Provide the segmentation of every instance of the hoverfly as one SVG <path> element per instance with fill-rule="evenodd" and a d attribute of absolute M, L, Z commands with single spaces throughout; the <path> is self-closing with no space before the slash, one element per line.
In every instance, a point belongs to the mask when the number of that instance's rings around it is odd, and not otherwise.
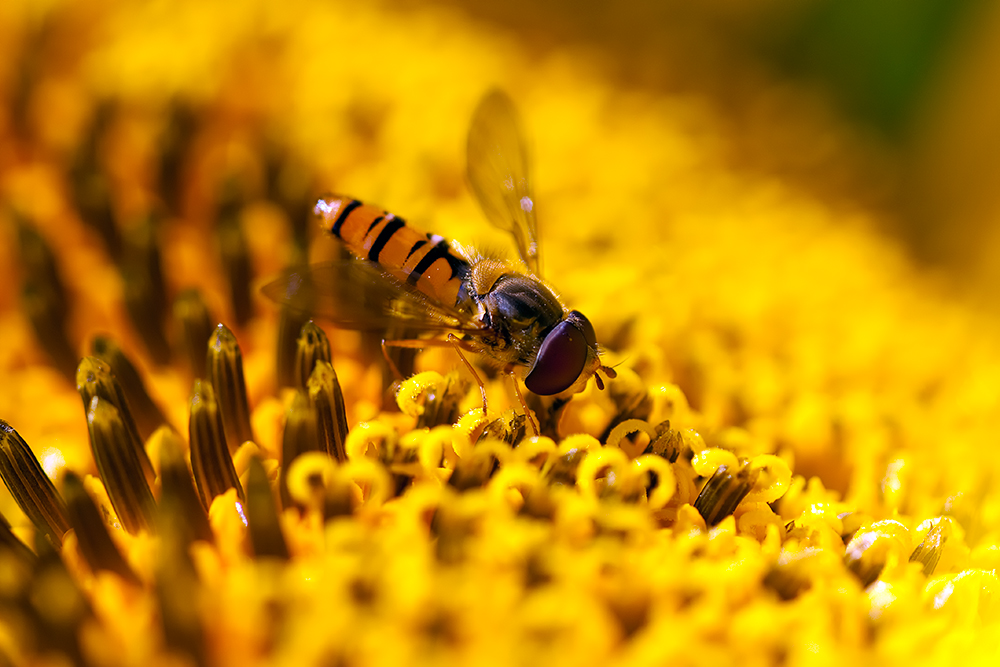
<path fill-rule="evenodd" d="M 384 331 L 392 327 L 447 336 L 405 341 L 385 341 L 383 345 L 404 347 L 453 346 L 479 383 L 486 411 L 485 387 L 461 351 L 478 352 L 510 376 L 523 409 L 528 412 L 515 377 L 519 373 L 529 391 L 542 396 L 569 395 L 581 391 L 591 376 L 604 388 L 599 370 L 612 379 L 616 372 L 601 363 L 594 328 L 581 312 L 567 309 L 552 290 L 540 279 L 535 210 L 524 143 L 513 101 L 497 89 L 484 96 L 473 115 L 467 145 L 468 179 L 490 223 L 512 234 L 526 271 L 518 269 L 514 262 L 450 244 L 444 238 L 416 230 L 400 217 L 352 198 L 332 195 L 320 198 L 313 209 L 322 229 L 340 240 L 357 259 L 317 265 L 290 274 L 264 287 L 264 292 L 275 301 L 300 306 L 345 328 Z"/>

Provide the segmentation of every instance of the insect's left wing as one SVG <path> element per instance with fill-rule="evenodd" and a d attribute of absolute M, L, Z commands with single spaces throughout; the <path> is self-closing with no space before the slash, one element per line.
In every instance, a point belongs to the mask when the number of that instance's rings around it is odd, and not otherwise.
<path fill-rule="evenodd" d="M 346 259 L 325 263 L 317 264 L 286 271 L 282 276 L 263 287 L 264 294 L 274 301 L 333 323 L 344 328 L 375 331 L 401 326 L 416 331 L 448 331 L 471 332 L 478 328 L 460 313 L 435 302 L 417 290 L 379 269 L 378 265 L 362 260 Z"/>
<path fill-rule="evenodd" d="M 467 148 L 467 167 L 470 184 L 490 222 L 513 235 L 521 258 L 533 273 L 539 274 L 539 261 L 533 191 L 529 173 L 527 152 L 516 109 L 511 99 L 502 91 L 494 89 L 481 100 L 474 113 L 469 132 Z"/>

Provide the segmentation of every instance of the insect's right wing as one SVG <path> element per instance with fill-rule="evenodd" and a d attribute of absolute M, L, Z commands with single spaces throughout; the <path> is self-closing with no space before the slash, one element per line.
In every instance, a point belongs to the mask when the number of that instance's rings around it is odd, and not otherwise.
<path fill-rule="evenodd" d="M 437 332 L 448 331 L 473 332 L 479 329 L 459 312 L 436 303 L 417 290 L 381 270 L 375 263 L 354 259 L 345 259 L 292 269 L 263 287 L 264 294 L 274 301 L 348 329 L 379 331 L 401 326 L 414 331 Z"/>
<path fill-rule="evenodd" d="M 529 174 L 528 157 L 516 109 L 510 98 L 502 91 L 495 89 L 488 93 L 477 106 L 470 126 L 467 148 L 467 165 L 469 181 L 487 217 L 492 224 L 512 234 L 516 242 L 521 258 L 533 273 L 539 275 L 539 263 L 533 190 Z"/>

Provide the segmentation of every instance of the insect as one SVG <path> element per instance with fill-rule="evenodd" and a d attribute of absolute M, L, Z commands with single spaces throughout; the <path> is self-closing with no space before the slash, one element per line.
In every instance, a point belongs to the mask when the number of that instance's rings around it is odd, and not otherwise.
<path fill-rule="evenodd" d="M 602 390 L 604 385 L 598 371 L 613 379 L 615 371 L 601 363 L 594 328 L 581 312 L 567 309 L 539 276 L 539 257 L 533 196 L 524 143 L 515 107 L 507 95 L 497 90 L 486 95 L 475 110 L 469 131 L 467 153 L 469 181 L 489 221 L 512 235 L 526 271 L 511 261 L 454 244 L 437 235 L 422 233 L 394 215 L 350 197 L 325 196 L 316 203 L 314 211 L 323 230 L 341 240 L 357 259 L 317 265 L 287 275 L 263 288 L 266 294 L 280 303 L 297 304 L 346 328 L 384 330 L 393 327 L 438 334 L 438 338 L 386 341 L 383 345 L 404 347 L 453 346 L 479 383 L 486 411 L 485 387 L 461 351 L 479 353 L 512 377 L 520 374 L 528 391 L 544 396 L 579 393 L 592 375 Z M 515 379 L 514 388 L 527 414 L 527 409 Z"/>

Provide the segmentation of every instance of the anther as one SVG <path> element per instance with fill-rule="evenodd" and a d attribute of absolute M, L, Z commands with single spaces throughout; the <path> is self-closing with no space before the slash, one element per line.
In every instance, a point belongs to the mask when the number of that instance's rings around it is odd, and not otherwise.
<path fill-rule="evenodd" d="M 291 500 L 287 487 L 287 474 L 293 461 L 303 453 L 320 450 L 320 442 L 317 437 L 318 428 L 317 412 L 310 404 L 309 398 L 302 390 L 297 390 L 287 411 L 282 442 L 282 457 L 280 489 L 282 502 L 285 507 L 291 506 Z"/>
<path fill-rule="evenodd" d="M 228 448 L 231 454 L 245 441 L 254 439 L 250 421 L 250 415 L 244 377 L 241 351 L 234 335 L 225 325 L 219 323 L 209 340 L 206 365 L 207 377 L 213 388 L 222 420 Z"/>
<path fill-rule="evenodd" d="M 694 504 L 695 509 L 701 514 L 708 526 L 714 526 L 733 513 L 738 505 L 754 486 L 759 469 L 751 470 L 745 466 L 734 472 L 729 471 L 726 465 L 722 465 L 716 471 L 701 490 Z"/>
<path fill-rule="evenodd" d="M 100 145 L 111 123 L 115 111 L 113 103 L 107 102 L 100 105 L 96 110 L 90 126 L 70 168 L 69 176 L 72 198 L 83 222 L 96 231 L 101 237 L 111 257 L 120 257 L 122 248 L 121 238 L 115 220 L 111 189 L 111 182 L 100 159 Z"/>
<path fill-rule="evenodd" d="M 93 398 L 98 396 L 115 407 L 129 435 L 128 442 L 134 445 L 139 463 L 148 483 L 152 483 L 154 475 L 151 463 L 143 446 L 143 440 L 139 432 L 123 390 L 108 364 L 95 357 L 84 357 L 78 365 L 76 377 L 76 387 L 82 398 L 85 412 L 91 408 Z"/>
<path fill-rule="evenodd" d="M 248 470 L 246 511 L 249 534 L 254 553 L 258 557 L 271 557 L 287 560 L 289 556 L 288 549 L 280 527 L 278 514 L 266 472 L 260 460 L 252 457 Z"/>
<path fill-rule="evenodd" d="M 107 364 L 122 390 L 136 424 L 140 438 L 144 441 L 161 425 L 168 422 L 160 408 L 153 402 L 139 373 L 133 364 L 120 347 L 111 339 L 105 336 L 96 336 L 91 343 L 91 351 L 93 355 Z"/>
<path fill-rule="evenodd" d="M 56 368 L 68 378 L 72 378 L 76 363 L 77 355 L 67 337 L 65 329 L 66 311 L 65 303 L 53 289 L 45 284 L 29 281 L 23 285 L 21 295 L 23 311 L 27 316 L 36 337 Z"/>
<path fill-rule="evenodd" d="M 95 462 L 113 507 L 126 530 L 133 534 L 143 529 L 152 530 L 155 502 L 144 474 L 142 459 L 139 453 L 143 446 L 135 438 L 134 432 L 127 427 L 121 413 L 112 402 L 94 394 L 87 411 L 87 423 Z"/>
<path fill-rule="evenodd" d="M 184 444 L 179 435 L 172 428 L 165 426 L 158 431 L 160 460 L 161 500 L 161 523 L 165 505 L 169 505 L 170 511 L 176 511 L 182 520 L 185 533 L 183 537 L 186 543 L 192 540 L 212 541 L 213 537 L 207 514 L 194 483 L 190 469 L 184 455 Z"/>
<path fill-rule="evenodd" d="M 65 312 L 67 300 L 64 286 L 59 274 L 55 257 L 48 245 L 43 238 L 22 215 L 12 207 L 8 207 L 8 213 L 14 220 L 17 227 L 18 251 L 18 256 L 26 274 L 26 281 L 38 285 L 45 285 L 49 288 L 54 304 L 58 304 L 58 310 Z"/>
<path fill-rule="evenodd" d="M 41 533 L 45 534 L 55 547 L 61 545 L 63 536 L 70 528 L 66 507 L 61 497 L 24 440 L 7 422 L 0 420 L 0 475 L 16 503 Z"/>
<path fill-rule="evenodd" d="M 159 140 L 159 166 L 158 189 L 161 197 L 171 211 L 180 212 L 182 202 L 184 166 L 190 147 L 199 128 L 199 118 L 190 104 L 174 100 L 170 107 L 168 120 Z"/>
<path fill-rule="evenodd" d="M 318 361 L 331 362 L 332 358 L 329 340 L 323 330 L 311 320 L 302 326 L 297 342 L 295 366 L 295 386 L 300 389 L 304 389 Z"/>
<path fill-rule="evenodd" d="M 236 185 L 231 181 L 224 186 L 224 193 L 221 199 L 216 231 L 224 271 L 228 279 L 230 298 L 236 323 L 242 326 L 252 317 L 252 305 L 250 287 L 252 280 L 249 251 L 245 234 L 240 223 L 240 219 L 243 205 L 243 198 Z"/>
<path fill-rule="evenodd" d="M 944 546 L 948 538 L 945 528 L 947 524 L 945 520 L 941 520 L 927 532 L 923 540 L 914 550 L 909 557 L 910 562 L 920 562 L 923 567 L 923 572 L 926 577 L 932 575 L 940 560 Z"/>
<path fill-rule="evenodd" d="M 311 373 L 307 385 L 309 400 L 316 417 L 316 434 L 321 450 L 343 463 L 347 460 L 345 441 L 349 430 L 344 399 L 337 375 L 331 364 L 325 361 L 319 361 Z"/>
<path fill-rule="evenodd" d="M 82 480 L 71 471 L 67 471 L 63 479 L 63 491 L 65 495 L 69 521 L 76 535 L 81 553 L 92 571 L 104 570 L 116 573 L 125 580 L 138 584 L 139 580 L 127 563 L 111 538 L 99 510 L 85 489 Z"/>
<path fill-rule="evenodd" d="M 189 433 L 191 464 L 196 484 L 203 506 L 207 509 L 214 498 L 230 488 L 235 488 L 241 501 L 245 500 L 242 487 L 239 481 L 226 441 L 222 419 L 212 386 L 203 380 L 195 380 L 190 400 L 190 410 Z"/>
<path fill-rule="evenodd" d="M 168 304 L 161 265 L 159 246 L 156 239 L 155 220 L 151 216 L 130 230 L 127 239 L 126 250 L 121 262 L 121 272 L 124 283 L 124 292 L 126 308 L 147 349 L 156 362 L 163 364 L 169 362 L 169 348 L 164 331 L 165 317 Z"/>
<path fill-rule="evenodd" d="M 3 562 L 5 568 L 14 568 L 14 576 L 7 580 L 0 589 L 0 599 L 9 599 L 23 591 L 23 584 L 27 579 L 31 571 L 37 563 L 37 557 L 31 549 L 14 534 L 10 525 L 6 518 L 0 513 L 0 562 Z M 12 585 L 18 587 L 14 590 L 10 590 Z"/>
<path fill-rule="evenodd" d="M 172 310 L 173 318 L 176 324 L 178 353 L 185 358 L 194 377 L 204 377 L 206 357 L 205 350 L 213 331 L 212 319 L 207 306 L 199 290 L 195 289 L 187 289 L 178 294 L 173 304 Z"/>

